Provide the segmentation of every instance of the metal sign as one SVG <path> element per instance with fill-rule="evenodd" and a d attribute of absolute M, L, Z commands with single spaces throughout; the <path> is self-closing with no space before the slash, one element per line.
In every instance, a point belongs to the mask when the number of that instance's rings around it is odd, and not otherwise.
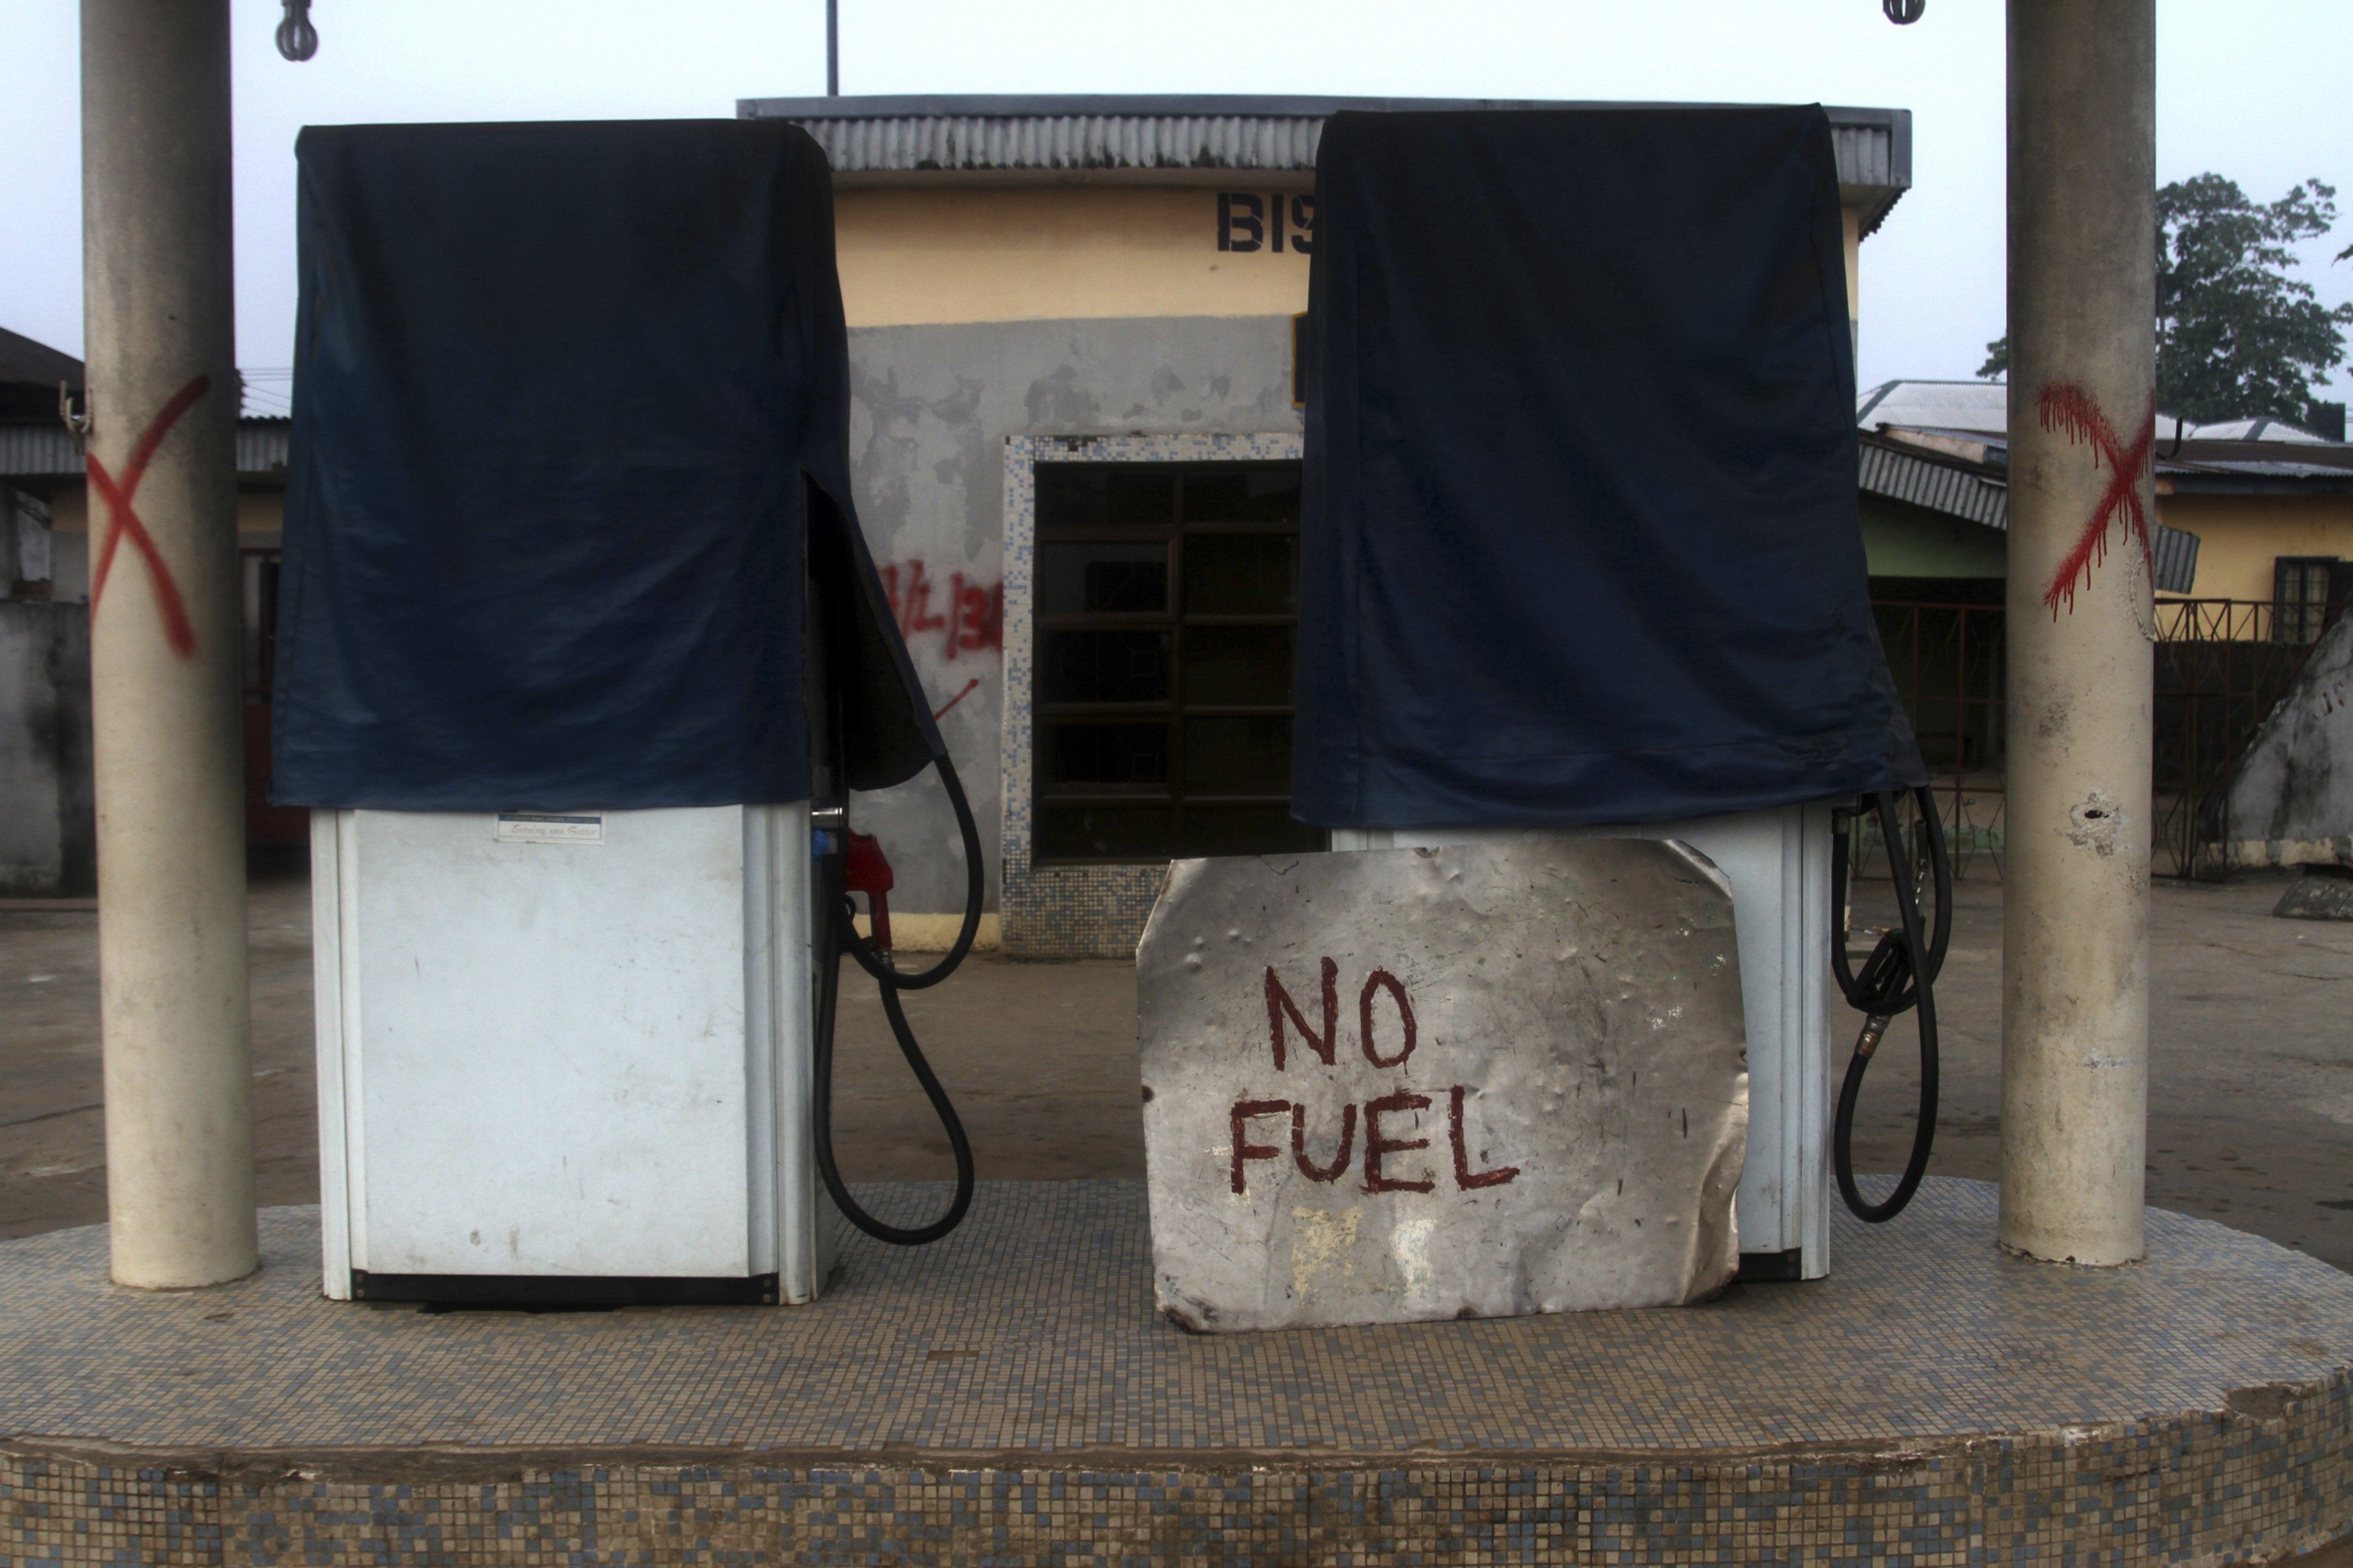
<path fill-rule="evenodd" d="M 1411 1321 L 1692 1302 L 1721 1289 L 1738 1266 L 1733 1205 L 1745 1152 L 1747 1103 L 1741 993 L 1728 888 L 1704 858 L 1680 843 L 1592 839 L 1176 862 L 1138 950 L 1144 1094 L 1158 1307 L 1185 1328 L 1211 1331 Z"/>

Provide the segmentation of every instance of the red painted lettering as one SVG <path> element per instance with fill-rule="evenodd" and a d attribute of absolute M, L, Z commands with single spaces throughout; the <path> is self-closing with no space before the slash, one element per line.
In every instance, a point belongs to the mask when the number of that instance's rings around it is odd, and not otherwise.
<path fill-rule="evenodd" d="M 1320 1035 L 1311 1028 L 1271 965 L 1265 970 L 1264 989 L 1274 1064 L 1279 1070 L 1286 1068 L 1284 1021 L 1286 1016 L 1309 1048 L 1327 1066 L 1335 1063 L 1336 988 L 1336 961 L 1325 956 L 1320 963 L 1323 1027 Z"/>
<path fill-rule="evenodd" d="M 987 589 L 976 583 L 965 583 L 958 576 L 958 596 L 962 630 L 956 646 L 963 651 L 974 652 L 1002 647 L 1002 583 Z"/>
<path fill-rule="evenodd" d="M 1402 1067 L 1417 1046 L 1417 1029 L 1415 1016 L 1403 984 L 1386 969 L 1373 969 L 1359 994 L 1360 1046 L 1366 1059 L 1377 1068 Z M 1373 1016 L 1373 999 L 1376 989 L 1386 989 L 1394 1000 L 1402 1023 L 1402 1044 L 1395 1056 L 1384 1058 L 1376 1047 Z"/>
<path fill-rule="evenodd" d="M 1317 1183 L 1335 1182 L 1348 1166 L 1354 1144 L 1357 1109 L 1353 1103 L 1344 1106 L 1340 1138 L 1336 1153 L 1327 1166 L 1318 1167 L 1309 1158 L 1305 1151 L 1305 1106 L 1294 1103 L 1292 1107 L 1292 1148 L 1296 1165 L 1303 1175 Z"/>
<path fill-rule="evenodd" d="M 1507 1184 L 1520 1173 L 1518 1166 L 1504 1166 L 1475 1173 L 1470 1171 L 1464 1127 L 1465 1087 L 1457 1085 L 1450 1089 L 1450 1131 L 1455 1178 L 1460 1188 L 1466 1190 Z"/>
<path fill-rule="evenodd" d="M 1271 1160 L 1279 1157 L 1280 1151 L 1274 1145 L 1251 1143 L 1248 1140 L 1248 1123 L 1257 1117 L 1280 1113 L 1291 1108 L 1289 1101 L 1280 1100 L 1245 1100 L 1235 1102 L 1230 1113 L 1231 1146 L 1231 1191 L 1239 1195 L 1246 1191 L 1245 1165 L 1250 1160 Z"/>
<path fill-rule="evenodd" d="M 933 585 L 926 574 L 923 563 L 920 559 L 909 562 L 904 595 L 899 607 L 899 615 L 903 636 L 923 631 L 938 629 L 945 625 L 945 617 L 930 613 L 929 606 Z"/>
<path fill-rule="evenodd" d="M 1382 1163 L 1388 1155 L 1428 1148 L 1429 1139 L 1400 1141 L 1385 1137 L 1381 1128 L 1381 1116 L 1427 1110 L 1431 1103 L 1428 1096 L 1402 1091 L 1370 1101 L 1366 1107 L 1365 1193 L 1371 1194 L 1395 1191 L 1432 1192 L 1433 1180 L 1397 1178 L 1385 1173 Z"/>
<path fill-rule="evenodd" d="M 942 658 L 952 663 L 965 654 L 1003 649 L 1003 584 L 987 584 L 954 572 L 944 592 L 944 605 L 935 610 L 933 604 L 934 590 L 940 586 L 930 577 L 924 559 L 912 558 L 904 562 L 881 564 L 878 569 L 888 603 L 902 637 L 912 643 L 922 633 L 939 633 Z"/>

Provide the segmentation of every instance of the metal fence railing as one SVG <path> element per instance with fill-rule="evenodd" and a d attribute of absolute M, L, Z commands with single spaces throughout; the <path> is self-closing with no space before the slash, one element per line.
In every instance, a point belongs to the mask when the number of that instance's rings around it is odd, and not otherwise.
<path fill-rule="evenodd" d="M 2311 607 L 2246 599 L 2163 600 L 2156 606 L 2153 868 L 2159 875 L 2208 878 L 2223 871 L 2220 847 L 2230 838 L 2226 792 L 2241 754 L 2309 658 L 2318 627 Z M 1875 600 L 1879 630 L 1899 692 L 1933 776 L 1936 802 L 1962 875 L 1978 867 L 1999 876 L 2006 826 L 2004 773 L 2006 621 L 2000 605 Z"/>
<path fill-rule="evenodd" d="M 2232 838 L 2227 795 L 2240 760 L 2256 732 L 2302 670 L 2333 611 L 2316 615 L 2314 605 L 2217 599 L 2189 599 L 2159 603 L 2156 649 L 2154 784 L 2157 817 L 2153 856 L 2158 870 L 2201 879 L 2219 879 L 2228 868 L 2222 847 Z"/>
<path fill-rule="evenodd" d="M 1926 764 L 1958 875 L 1987 868 L 1998 875 L 2006 824 L 2003 761 L 2006 646 L 2004 610 L 1998 605 L 1886 600 L 1873 602 L 1882 644 Z M 1859 869 L 1876 850 L 1877 826 L 1866 821 L 1855 848 Z"/>

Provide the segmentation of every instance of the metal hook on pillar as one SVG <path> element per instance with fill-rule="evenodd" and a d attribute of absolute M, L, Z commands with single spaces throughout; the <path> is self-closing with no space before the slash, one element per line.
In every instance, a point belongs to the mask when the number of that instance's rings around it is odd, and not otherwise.
<path fill-rule="evenodd" d="M 59 384 L 58 412 L 78 456 L 84 455 L 91 426 L 91 418 L 86 395 L 78 410 L 74 393 L 70 384 L 61 381 Z"/>
<path fill-rule="evenodd" d="M 319 41 L 318 34 L 309 16 L 310 0 L 282 0 L 284 15 L 275 32 L 276 47 L 285 59 L 298 63 L 311 59 L 316 53 Z"/>

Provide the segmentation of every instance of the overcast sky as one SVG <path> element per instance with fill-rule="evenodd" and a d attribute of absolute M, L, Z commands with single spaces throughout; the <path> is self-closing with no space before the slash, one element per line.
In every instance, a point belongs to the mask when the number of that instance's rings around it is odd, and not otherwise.
<path fill-rule="evenodd" d="M 1187 92 L 1828 102 L 1911 109 L 1915 117 L 1915 186 L 1862 252 L 1862 384 L 1899 376 L 1968 377 L 2003 325 L 2002 6 L 1999 0 L 1931 0 L 1918 25 L 1892 26 L 1874 0 L 842 0 L 844 92 Z M 279 0 L 235 0 L 238 353 L 250 369 L 290 363 L 294 297 L 294 135 L 306 123 L 500 119 L 728 116 L 738 98 L 823 91 L 823 0 L 315 0 L 319 56 L 295 66 L 273 52 Z M 2217 170 L 2266 200 L 2304 177 L 2353 187 L 2353 4 L 2346 0 L 2159 0 L 2159 180 Z M 0 0 L 0 323 L 77 354 L 81 347 L 77 6 L 70 0 Z M 2327 260 L 2353 237 L 2352 218 L 2310 248 L 2304 273 L 2331 304 L 2353 297 L 2353 265 Z"/>

